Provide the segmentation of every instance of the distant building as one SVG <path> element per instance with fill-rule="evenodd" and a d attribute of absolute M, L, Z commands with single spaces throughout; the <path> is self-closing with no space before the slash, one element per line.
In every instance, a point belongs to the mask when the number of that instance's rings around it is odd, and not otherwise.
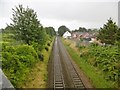
<path fill-rule="evenodd" d="M 97 34 L 93 33 L 83 32 L 73 32 L 72 34 L 72 38 L 75 39 L 79 40 L 82 39 L 90 40 L 91 38 L 95 38 L 96 36 L 95 35 Z"/>
<path fill-rule="evenodd" d="M 63 34 L 63 38 L 71 38 L 71 33 L 68 31 L 67 31 Z"/>

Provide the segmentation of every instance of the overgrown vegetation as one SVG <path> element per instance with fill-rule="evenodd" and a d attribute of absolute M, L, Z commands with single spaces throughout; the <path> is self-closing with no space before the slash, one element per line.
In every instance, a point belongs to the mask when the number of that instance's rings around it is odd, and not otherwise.
<path fill-rule="evenodd" d="M 55 31 L 53 27 L 47 29 L 42 26 L 39 21 L 38 21 L 36 12 L 34 12 L 34 10 L 27 7 L 28 8 L 24 8 L 22 7 L 24 6 L 20 5 L 14 9 L 13 10 L 13 17 L 12 19 L 13 23 L 9 25 L 4 29 L 2 29 L 2 34 L 3 38 L 2 45 L 2 68 L 5 74 L 9 79 L 14 86 L 15 87 L 19 88 L 20 87 L 26 82 L 27 76 L 31 71 L 34 66 L 41 61 L 44 62 L 45 56 L 46 55 L 42 53 L 45 49 L 47 52 L 52 45 L 51 44 L 54 38 L 55 33 Z M 47 57 L 49 57 L 49 54 L 47 54 Z M 47 73 L 43 73 L 46 75 L 47 75 Z M 46 33 L 49 32 L 51 32 L 50 33 Z M 52 32 L 53 34 L 51 35 Z M 52 31 L 51 29 L 52 28 Z"/>
<path fill-rule="evenodd" d="M 39 60 L 36 52 L 33 47 L 26 45 L 19 45 L 17 46 L 2 46 L 4 47 L 2 53 L 2 68 L 5 73 L 13 85 L 19 86 L 27 77 L 26 74 L 29 73 L 30 69 L 32 69 L 32 68 L 37 61 Z"/>
<path fill-rule="evenodd" d="M 120 74 L 120 52 L 119 54 L 120 46 L 120 30 L 116 24 L 111 18 L 110 18 L 106 24 L 104 24 L 103 28 L 100 28 L 97 39 L 98 38 L 101 42 L 101 43 L 105 43 L 104 45 L 100 45 L 96 43 L 93 43 L 87 46 L 82 46 L 81 42 L 77 42 L 77 44 L 74 48 L 78 48 L 73 50 L 73 46 L 72 48 L 71 46 L 70 43 L 65 43 L 68 50 L 70 54 L 76 62 L 82 69 L 91 80 L 93 84 L 96 88 L 120 88 L 120 80 L 119 82 Z M 75 54 L 70 52 L 74 52 L 74 50 L 78 50 L 77 51 Z M 92 72 L 89 72 L 90 71 Z"/>
<path fill-rule="evenodd" d="M 118 33 L 120 33 L 120 29 L 119 31 L 118 27 L 115 22 L 112 22 L 114 21 L 110 18 L 106 24 L 104 24 L 104 25 L 101 29 L 100 27 L 99 33 L 97 37 L 97 38 L 101 40 L 102 43 L 111 44 L 113 45 L 118 44 L 118 37 L 119 37 Z"/>
<path fill-rule="evenodd" d="M 67 40 L 64 40 L 64 43 L 69 53 L 73 59 L 84 72 L 86 75 L 88 77 L 95 88 L 117 88 L 118 86 L 118 78 L 119 80 L 118 76 L 119 64 L 117 60 L 118 60 L 119 55 L 118 48 L 116 47 L 112 47 L 111 49 L 111 46 L 107 47 L 100 46 L 96 45 L 93 44 L 93 45 L 87 47 L 83 46 L 79 46 L 79 48 L 74 46 L 73 46 L 71 42 Z M 74 52 L 76 53 L 73 53 Z"/>
<path fill-rule="evenodd" d="M 46 83 L 48 79 L 48 75 L 46 74 L 48 74 L 47 69 L 49 58 L 52 48 L 53 47 L 48 47 L 49 49 L 49 51 L 46 51 L 44 48 L 42 51 L 42 55 L 45 56 L 44 59 L 45 60 L 41 62 L 37 62 L 28 75 L 27 79 L 25 81 L 24 85 L 22 85 L 22 88 L 47 88 L 47 83 Z M 49 46 L 52 46 L 53 42 L 49 44 L 51 45 Z"/>
<path fill-rule="evenodd" d="M 118 61 L 120 56 L 119 50 L 118 52 L 118 48 L 117 46 L 111 47 L 113 46 L 107 46 L 107 47 L 95 45 L 94 44 L 88 47 L 80 47 L 80 58 L 84 58 L 85 61 L 91 65 L 95 67 L 97 67 L 97 68 L 100 72 L 101 70 L 103 74 L 105 79 L 108 81 L 112 81 L 115 86 L 117 86 L 118 82 L 118 73 L 120 73 L 120 72 L 118 72 L 119 69 L 119 65 Z"/>

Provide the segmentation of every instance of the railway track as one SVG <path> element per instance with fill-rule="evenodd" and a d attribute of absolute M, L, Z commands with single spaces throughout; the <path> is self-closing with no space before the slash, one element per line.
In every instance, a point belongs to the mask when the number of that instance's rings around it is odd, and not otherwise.
<path fill-rule="evenodd" d="M 55 44 L 54 49 L 55 47 L 54 52 L 55 54 L 54 57 L 53 61 L 54 59 L 53 63 L 54 61 L 54 66 L 53 70 L 54 74 L 54 85 L 53 83 L 54 89 L 59 88 L 63 88 L 64 90 L 65 87 L 63 73 L 62 74 L 63 70 L 62 72 L 62 66 L 61 65 L 59 53 L 58 48 L 57 38 L 56 38 L 55 42 L 54 46 Z"/>
<path fill-rule="evenodd" d="M 53 73 L 53 77 L 52 78 L 54 79 L 50 79 L 52 83 L 52 88 L 54 88 L 54 90 L 57 89 L 61 89 L 59 88 L 65 89 L 69 88 L 80 89 L 85 89 L 85 87 L 78 73 L 78 72 L 71 61 L 69 56 L 68 55 L 68 54 L 60 40 L 59 37 L 56 37 L 54 44 L 52 59 L 52 72 L 51 76 Z"/>
<path fill-rule="evenodd" d="M 74 66 L 70 59 L 71 59 L 68 55 L 67 51 L 66 50 L 60 40 L 59 38 L 58 40 L 60 52 L 62 56 L 60 56 L 64 59 L 62 59 L 64 63 L 62 64 L 66 64 L 65 65 L 67 69 L 66 70 L 68 71 L 65 71 L 69 73 L 67 74 L 69 74 L 73 85 L 72 84 L 72 88 L 86 89 L 85 88 L 85 87 L 78 73 L 78 72 Z"/>

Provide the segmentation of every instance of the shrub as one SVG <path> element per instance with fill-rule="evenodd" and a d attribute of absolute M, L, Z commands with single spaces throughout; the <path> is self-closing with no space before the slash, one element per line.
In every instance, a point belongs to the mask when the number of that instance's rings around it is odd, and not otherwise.
<path fill-rule="evenodd" d="M 49 50 L 48 47 L 45 47 L 45 50 L 48 51 Z"/>
<path fill-rule="evenodd" d="M 29 55 L 33 56 L 35 61 L 38 60 L 38 56 L 36 52 L 32 46 L 24 45 L 20 46 L 22 45 L 18 46 L 17 46 L 16 50 L 16 54 L 20 56 L 23 56 L 21 55 L 25 56 Z"/>
<path fill-rule="evenodd" d="M 101 46 L 94 44 L 91 45 L 91 46 L 83 48 L 84 47 L 80 47 L 80 58 L 82 58 L 88 62 L 86 63 L 88 63 L 94 66 L 95 67 L 96 67 L 101 71 L 102 71 L 106 80 L 111 80 L 109 81 L 117 82 L 118 78 L 118 71 L 119 73 L 118 68 L 118 63 L 120 55 L 119 50 L 118 52 L 118 47 L 116 46 Z"/>
<path fill-rule="evenodd" d="M 50 46 L 50 43 L 46 44 L 49 46 Z"/>
<path fill-rule="evenodd" d="M 27 75 L 32 67 L 33 67 L 35 63 L 39 60 L 38 55 L 32 46 L 24 45 L 21 45 L 17 46 L 6 46 L 5 50 L 2 53 L 2 68 L 4 72 L 10 80 L 15 87 L 16 87 L 23 83 L 25 80 L 27 76 Z"/>
<path fill-rule="evenodd" d="M 43 61 L 44 59 L 44 55 L 42 54 L 37 55 L 39 56 L 40 61 Z"/>

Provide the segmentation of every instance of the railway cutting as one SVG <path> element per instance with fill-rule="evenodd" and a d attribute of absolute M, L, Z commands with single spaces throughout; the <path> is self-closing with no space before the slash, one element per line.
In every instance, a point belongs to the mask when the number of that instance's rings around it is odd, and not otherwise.
<path fill-rule="evenodd" d="M 50 59 L 48 69 L 48 86 L 49 88 L 53 88 L 54 90 L 57 89 L 61 89 L 61 88 L 65 90 L 66 89 L 70 88 L 75 89 L 81 89 L 85 90 L 86 88 L 79 74 L 79 72 L 76 68 L 71 60 L 71 59 L 66 50 L 59 37 L 56 37 L 54 43 Z"/>

